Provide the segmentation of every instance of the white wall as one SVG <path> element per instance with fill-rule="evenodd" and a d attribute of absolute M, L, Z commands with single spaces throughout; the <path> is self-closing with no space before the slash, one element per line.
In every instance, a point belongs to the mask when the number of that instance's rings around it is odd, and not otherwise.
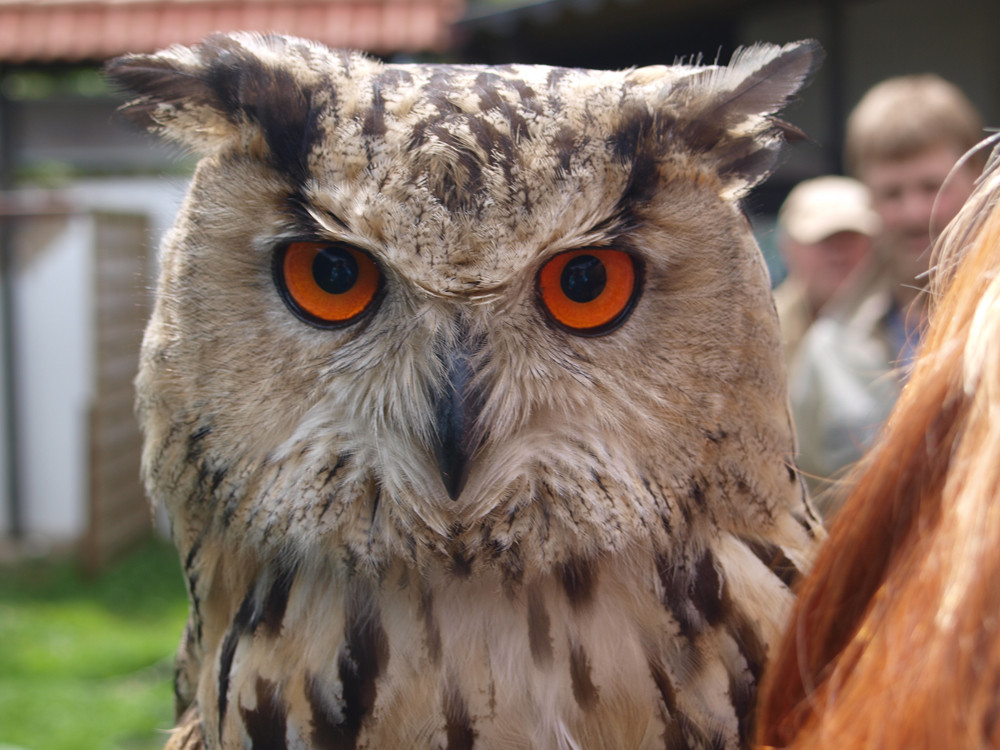
<path fill-rule="evenodd" d="M 87 215 L 74 215 L 63 221 L 63 229 L 41 248 L 30 248 L 16 275 L 14 295 L 16 399 L 19 440 L 19 475 L 23 524 L 29 535 L 56 540 L 75 540 L 86 526 L 89 406 L 92 393 L 92 335 L 93 219 Z"/>
<path fill-rule="evenodd" d="M 18 235 L 30 237 L 14 265 L 15 369 L 22 524 L 27 538 L 45 543 L 69 543 L 77 541 L 86 529 L 88 517 L 89 415 L 93 384 L 93 327 L 94 221 L 90 211 L 130 212 L 147 216 L 151 225 L 148 247 L 156 248 L 179 207 L 188 181 L 182 177 L 84 179 L 58 191 L 24 190 L 20 197 L 28 206 L 53 205 L 72 206 L 74 213 L 64 217 L 19 219 Z M 9 534 L 9 507 L 5 481 L 0 481 L 0 537 Z M 3 405 L 0 399 L 0 480 L 8 475 L 5 467 Z M 0 388 L 8 366 L 0 361 Z M 148 269 L 151 294 L 155 269 Z"/>
<path fill-rule="evenodd" d="M 7 464 L 7 452 L 8 448 L 6 430 L 7 421 L 6 404 L 6 398 L 0 395 L 0 537 L 10 534 L 9 521 L 10 514 L 7 479 L 9 471 Z M 0 394 L 6 394 L 7 383 L 8 363 L 5 361 L 3 348 L 0 348 Z M 5 330 L 3 297 L 4 293 L 4 285 L 0 282 L 0 331 Z M 0 252 L 5 252 L 5 248 L 0 248 Z"/>

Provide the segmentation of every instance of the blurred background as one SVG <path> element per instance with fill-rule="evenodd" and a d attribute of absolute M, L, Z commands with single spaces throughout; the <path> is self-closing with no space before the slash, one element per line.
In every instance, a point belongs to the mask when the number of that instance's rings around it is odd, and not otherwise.
<path fill-rule="evenodd" d="M 804 178 L 842 172 L 842 137 L 846 115 L 869 86 L 888 76 L 933 71 L 961 86 L 991 125 L 1000 125 L 1000 3 L 993 0 L 242 0 L 0 0 L 0 747 L 158 747 L 149 726 L 169 726 L 169 655 L 184 619 L 183 588 L 170 552 L 158 544 L 138 475 L 139 435 L 132 416 L 132 386 L 142 328 L 150 307 L 157 245 L 183 195 L 193 162 L 177 150 L 133 130 L 114 116 L 122 99 L 106 86 L 98 70 L 105 60 L 121 53 L 153 51 L 173 43 L 194 43 L 212 31 L 259 30 L 306 36 L 336 47 L 353 47 L 391 61 L 515 62 L 610 68 L 695 60 L 727 62 L 735 48 L 758 41 L 779 42 L 818 38 L 828 57 L 813 83 L 785 113 L 810 138 L 790 148 L 778 172 L 747 201 L 775 282 L 783 273 L 773 246 L 774 215 L 789 189 Z M 81 704 L 91 720 L 107 707 L 91 706 L 93 680 L 113 680 L 115 706 L 149 686 L 151 714 L 88 745 L 78 724 L 39 740 L 23 730 L 61 694 L 43 675 L 74 660 L 53 657 L 62 642 L 84 644 L 83 680 L 62 702 Z M 80 636 L 78 613 L 45 607 L 84 601 L 102 614 L 86 623 L 114 641 L 109 652 L 119 653 L 136 627 L 164 631 L 109 668 L 100 646 Z M 42 648 L 44 626 L 62 626 Z M 43 667 L 27 657 L 41 648 Z M 30 684 L 10 681 L 25 674 Z"/>

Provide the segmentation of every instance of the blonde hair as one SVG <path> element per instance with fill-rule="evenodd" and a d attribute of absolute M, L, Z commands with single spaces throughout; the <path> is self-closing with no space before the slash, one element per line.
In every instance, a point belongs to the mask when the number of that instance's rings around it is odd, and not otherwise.
<path fill-rule="evenodd" d="M 953 147 L 956 157 L 974 148 L 983 136 L 983 124 L 979 113 L 963 92 L 953 84 L 934 74 L 923 74 L 890 78 L 874 86 L 865 94 L 849 116 L 846 127 L 845 156 L 849 171 L 858 176 L 869 164 L 906 159 L 940 145 Z"/>
<path fill-rule="evenodd" d="M 759 693 L 757 739 L 760 746 L 793 748 L 970 749 L 1000 746 L 1000 488 L 1000 252 L 1000 157 L 996 151 L 973 196 L 939 239 L 932 288 L 934 309 L 916 367 L 880 438 L 856 474 L 856 486 L 834 523 L 811 574 L 804 580 L 786 633 L 774 652 Z"/>

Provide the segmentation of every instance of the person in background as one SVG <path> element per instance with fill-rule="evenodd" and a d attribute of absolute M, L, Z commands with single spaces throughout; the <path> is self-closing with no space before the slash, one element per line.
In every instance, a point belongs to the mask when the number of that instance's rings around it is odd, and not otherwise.
<path fill-rule="evenodd" d="M 919 338 L 924 306 L 923 294 L 932 243 L 970 195 L 983 164 L 984 155 L 961 159 L 983 137 L 982 119 L 967 97 L 954 85 L 931 73 L 887 79 L 869 90 L 854 109 L 847 122 L 845 148 L 848 170 L 869 188 L 881 225 L 870 265 L 805 336 L 789 377 L 789 394 L 800 447 L 799 466 L 811 488 L 818 510 L 828 519 L 836 511 L 846 488 L 834 481 L 864 453 L 888 415 L 899 394 Z"/>
<path fill-rule="evenodd" d="M 865 261 L 871 250 L 871 239 L 879 230 L 880 220 L 871 207 L 869 191 L 863 184 L 849 177 L 825 176 L 803 181 L 790 192 L 778 213 L 778 249 L 788 272 L 786 279 L 775 289 L 774 294 L 785 346 L 786 363 L 791 366 L 803 336 L 838 290 Z"/>

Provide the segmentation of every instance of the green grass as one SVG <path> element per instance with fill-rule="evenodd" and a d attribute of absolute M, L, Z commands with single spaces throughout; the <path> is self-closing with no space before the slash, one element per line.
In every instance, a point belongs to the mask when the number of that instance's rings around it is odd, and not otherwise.
<path fill-rule="evenodd" d="M 30 750 L 144 750 L 163 747 L 166 731 L 172 724 L 172 660 L 188 610 L 176 552 L 164 543 L 152 541 L 95 579 L 88 579 L 69 561 L 33 561 L 0 568 L 0 750 L 12 747 Z"/>

